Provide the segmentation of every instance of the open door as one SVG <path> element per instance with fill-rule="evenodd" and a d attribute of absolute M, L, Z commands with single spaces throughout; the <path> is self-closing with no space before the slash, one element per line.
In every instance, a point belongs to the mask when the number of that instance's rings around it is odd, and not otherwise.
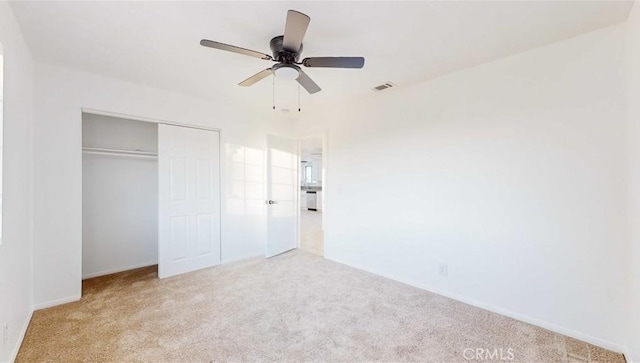
<path fill-rule="evenodd" d="M 296 141 L 275 136 L 268 134 L 267 147 L 267 194 L 268 198 L 267 223 L 268 234 L 266 248 L 266 254 L 267 258 L 286 252 L 297 247 L 297 216 L 298 208 L 297 204 L 298 198 L 298 154 Z"/>
<path fill-rule="evenodd" d="M 220 264 L 220 177 L 219 132 L 160 124 L 158 142 L 159 200 L 159 229 L 158 272 L 160 279 Z"/>

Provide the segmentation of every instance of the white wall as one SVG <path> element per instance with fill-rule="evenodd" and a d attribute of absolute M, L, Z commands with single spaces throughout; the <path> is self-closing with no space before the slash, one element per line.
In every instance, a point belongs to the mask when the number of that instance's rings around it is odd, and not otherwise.
<path fill-rule="evenodd" d="M 293 128 L 290 122 L 279 122 L 268 120 L 273 110 L 265 108 L 265 114 L 253 113 L 244 105 L 238 106 L 221 104 L 211 100 L 199 99 L 96 75 L 44 64 L 36 64 L 36 115 L 34 127 L 34 267 L 34 301 L 38 308 L 78 299 L 81 291 L 81 216 L 82 206 L 81 179 L 82 173 L 81 134 L 81 107 L 221 129 L 222 161 L 222 253 L 223 263 L 248 257 L 264 254 L 265 231 L 263 182 L 265 135 L 270 132 L 287 136 Z"/>
<path fill-rule="evenodd" d="M 145 266 L 157 264 L 158 254 L 158 160 L 153 159 L 84 153 L 82 163 L 82 278 L 94 277 Z M 125 150 L 138 150 L 158 153 L 158 126 L 154 123 L 129 120 L 85 113 L 82 117 L 82 135 L 84 147 L 103 148 Z"/>
<path fill-rule="evenodd" d="M 629 289 L 629 315 L 627 319 L 628 326 L 627 347 L 627 359 L 631 362 L 640 362 L 640 3 L 636 2 L 627 21 L 627 54 L 628 88 L 627 101 L 628 105 L 630 154 L 630 229 L 630 241 L 628 257 L 629 275 L 628 285 Z"/>
<path fill-rule="evenodd" d="M 325 235 L 325 257 L 431 290 L 621 352 L 624 343 L 627 176 L 624 58 L 624 26 L 619 25 L 451 74 L 414 86 L 375 93 L 359 101 L 352 100 L 332 114 L 317 115 L 319 119 L 331 120 L 328 126 L 327 171 L 327 231 Z M 448 278 L 438 275 L 438 263 L 448 263 Z"/>
<path fill-rule="evenodd" d="M 107 148 L 127 150 L 134 150 L 138 149 L 145 152 L 158 152 L 158 125 L 155 123 L 101 115 L 88 113 L 82 113 L 82 147 Z"/>
<path fill-rule="evenodd" d="M 31 55 L 27 47 L 8 3 L 0 1 L 0 40 L 2 44 L 4 56 L 4 146 L 3 178 L 3 197 L 2 216 L 3 220 L 2 243 L 0 247 L 0 338 L 2 334 L 1 329 L 5 323 L 9 325 L 7 342 L 0 341 L 0 362 L 9 361 L 15 357 L 32 312 L 32 236 L 31 231 L 32 199 L 32 140 L 31 136 L 32 122 L 34 67 Z"/>

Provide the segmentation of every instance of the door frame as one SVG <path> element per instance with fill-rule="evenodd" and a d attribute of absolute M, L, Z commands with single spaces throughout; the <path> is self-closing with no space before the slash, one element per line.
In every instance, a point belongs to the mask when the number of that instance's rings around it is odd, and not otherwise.
<path fill-rule="evenodd" d="M 224 180 L 223 173 L 224 169 L 223 165 L 224 161 L 223 148 L 223 133 L 221 129 L 212 127 L 189 124 L 181 122 L 177 122 L 152 118 L 96 109 L 90 108 L 80 107 L 80 124 L 82 130 L 82 115 L 86 113 L 96 115 L 118 118 L 135 121 L 147 122 L 157 124 L 162 124 L 211 131 L 219 132 L 219 143 L 218 150 L 220 161 L 218 166 L 219 172 L 218 171 L 219 178 L 218 182 L 220 186 L 219 194 L 220 236 L 220 259 L 222 262 L 223 247 L 222 249 L 223 209 L 223 198 Z M 80 182 L 80 196 L 81 204 L 83 199 L 82 190 L 82 167 L 81 165 Z M 82 132 L 81 130 L 80 145 L 78 151 L 80 159 L 82 159 Z M 81 208 L 81 213 L 80 234 L 82 232 L 83 221 Z M 79 252 L 82 257 L 83 244 L 81 242 Z M 82 274 L 80 274 L 80 286 L 82 286 Z M 81 269 L 82 267 L 82 258 L 81 260 Z"/>
<path fill-rule="evenodd" d="M 140 121 L 159 124 L 163 124 L 177 126 L 213 131 L 218 131 L 222 134 L 222 130 L 218 128 L 189 124 L 180 122 L 176 122 L 146 117 L 126 114 L 116 112 L 106 111 L 96 109 L 81 107 L 81 114 L 85 113 L 104 116 L 127 119 L 136 121 Z"/>

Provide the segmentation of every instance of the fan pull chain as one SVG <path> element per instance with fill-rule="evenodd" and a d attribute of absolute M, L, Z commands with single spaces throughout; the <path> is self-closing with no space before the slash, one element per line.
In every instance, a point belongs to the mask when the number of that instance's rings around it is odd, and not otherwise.
<path fill-rule="evenodd" d="M 300 97 L 300 85 L 298 85 L 298 111 L 301 112 Z"/>
<path fill-rule="evenodd" d="M 273 76 L 272 79 L 272 100 L 273 110 L 275 110 L 275 76 Z"/>

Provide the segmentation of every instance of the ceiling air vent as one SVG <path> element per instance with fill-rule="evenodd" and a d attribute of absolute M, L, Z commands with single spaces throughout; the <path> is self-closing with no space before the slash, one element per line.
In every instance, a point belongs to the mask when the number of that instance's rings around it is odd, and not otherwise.
<path fill-rule="evenodd" d="M 396 85 L 390 82 L 386 82 L 386 83 L 379 85 L 373 88 L 373 91 L 377 92 L 390 88 L 395 87 Z"/>

